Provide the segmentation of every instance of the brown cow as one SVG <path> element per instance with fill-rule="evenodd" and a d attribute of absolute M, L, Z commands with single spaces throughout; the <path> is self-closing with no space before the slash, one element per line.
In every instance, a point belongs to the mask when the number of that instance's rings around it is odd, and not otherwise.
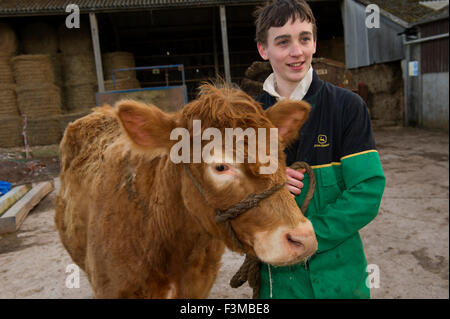
<path fill-rule="evenodd" d="M 215 209 L 223 210 L 253 194 L 258 194 L 285 182 L 285 158 L 282 148 L 297 137 L 297 133 L 309 114 L 310 106 L 303 102 L 281 101 L 265 113 L 257 103 L 241 90 L 204 85 L 198 98 L 176 113 L 166 113 L 154 106 L 128 100 L 118 102 L 115 107 L 105 106 L 95 109 L 93 113 L 69 125 L 60 146 L 61 160 L 61 188 L 56 200 L 55 221 L 63 244 L 76 264 L 86 271 L 96 298 L 207 298 L 219 270 L 221 257 L 226 246 L 233 251 L 246 252 L 272 265 L 288 265 L 304 260 L 313 254 L 318 247 L 311 223 L 302 214 L 288 190 L 283 186 L 251 209 L 231 220 L 232 229 L 244 247 L 240 247 L 231 239 L 225 224 L 216 222 Z M 260 161 L 239 163 L 215 156 L 211 163 L 174 163 L 169 155 L 171 147 L 178 141 L 169 139 L 173 128 L 186 128 L 193 137 L 193 119 L 202 119 L 202 128 L 215 127 L 223 132 L 224 128 L 279 128 L 278 166 L 274 174 L 260 174 L 258 169 L 263 165 Z"/>

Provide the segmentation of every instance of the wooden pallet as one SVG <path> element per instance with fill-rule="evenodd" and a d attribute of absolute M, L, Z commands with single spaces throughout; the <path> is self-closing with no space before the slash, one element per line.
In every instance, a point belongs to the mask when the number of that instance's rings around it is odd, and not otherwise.
<path fill-rule="evenodd" d="M 25 218 L 32 209 L 48 194 L 54 189 L 53 181 L 47 181 L 45 182 L 41 182 L 36 184 L 19 200 L 4 213 L 0 217 L 0 234 L 18 231 Z"/>

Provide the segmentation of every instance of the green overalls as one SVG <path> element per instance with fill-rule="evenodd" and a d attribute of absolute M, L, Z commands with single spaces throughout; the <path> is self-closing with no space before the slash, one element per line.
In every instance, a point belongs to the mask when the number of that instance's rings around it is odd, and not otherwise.
<path fill-rule="evenodd" d="M 312 222 L 318 242 L 318 250 L 307 262 L 292 266 L 276 267 L 262 264 L 261 273 L 260 298 L 370 298 L 370 290 L 366 283 L 368 275 L 367 265 L 359 230 L 376 217 L 385 185 L 385 178 L 373 138 L 370 120 L 364 101 L 356 94 L 323 81 L 314 73 L 311 85 L 304 99 L 313 106 L 308 120 L 300 132 L 300 140 L 286 151 L 288 166 L 296 161 L 304 161 L 312 166 L 316 179 L 315 193 L 304 216 Z M 276 99 L 265 93 L 257 99 L 265 109 L 274 104 Z M 297 205 L 301 206 L 309 186 L 309 176 L 305 173 L 304 186 L 300 195 L 296 197 Z"/>

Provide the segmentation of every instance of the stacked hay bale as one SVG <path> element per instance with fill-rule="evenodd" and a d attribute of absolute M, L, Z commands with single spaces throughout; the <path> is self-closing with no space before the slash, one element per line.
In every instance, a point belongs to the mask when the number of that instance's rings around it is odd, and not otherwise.
<path fill-rule="evenodd" d="M 59 124 L 61 112 L 61 102 L 60 89 L 54 83 L 54 72 L 51 60 L 50 55 L 36 54 L 26 54 L 17 56 L 11 59 L 15 78 L 18 107 L 22 116 L 26 117 L 26 132 L 29 145 L 46 145 L 59 143 L 61 137 L 61 133 L 59 129 Z"/>
<path fill-rule="evenodd" d="M 403 88 L 403 82 L 401 65 L 398 61 L 379 64 L 349 70 L 355 83 L 365 83 L 368 88 L 368 107 L 370 111 L 372 119 L 372 125 L 375 127 L 382 127 L 402 125 L 402 110 Z"/>
<path fill-rule="evenodd" d="M 84 28 L 76 29 L 69 29 L 62 25 L 58 30 L 59 46 L 62 53 L 62 60 L 61 58 L 63 89 L 65 98 L 63 106 L 63 113 L 61 123 L 61 129 L 64 131 L 67 125 L 72 121 L 89 113 L 92 107 L 96 106 L 95 95 L 97 88 L 97 80 L 91 38 L 89 30 Z"/>
<path fill-rule="evenodd" d="M 52 66 L 54 84 L 61 88 L 62 84 L 61 61 L 61 54 L 57 52 L 59 46 L 56 28 L 46 23 L 40 22 L 29 24 L 24 27 L 21 34 L 21 45 L 25 54 L 46 54 L 50 55 Z"/>
<path fill-rule="evenodd" d="M 118 90 L 123 90 L 139 88 L 141 87 L 139 82 L 136 77 L 136 71 L 134 70 L 115 72 L 115 83 L 112 79 L 112 74 L 114 69 L 122 69 L 135 67 L 135 62 L 133 54 L 128 52 L 113 52 L 111 53 L 106 53 L 102 55 L 102 61 L 104 73 L 105 81 L 105 91 Z"/>
<path fill-rule="evenodd" d="M 18 41 L 15 32 L 8 24 L 0 23 L 0 102 L 0 147 L 13 147 L 23 145 L 23 138 L 21 134 L 22 130 L 22 120 L 18 110 L 14 78 L 11 63 L 11 58 L 17 53 L 18 45 Z"/>

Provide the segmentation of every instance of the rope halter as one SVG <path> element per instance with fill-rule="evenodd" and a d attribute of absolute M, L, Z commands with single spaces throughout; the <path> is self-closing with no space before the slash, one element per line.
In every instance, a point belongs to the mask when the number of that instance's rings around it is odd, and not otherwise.
<path fill-rule="evenodd" d="M 241 250 L 245 251 L 244 246 L 240 240 L 237 237 L 230 223 L 230 219 L 233 219 L 239 216 L 245 212 L 257 206 L 260 201 L 270 196 L 282 188 L 286 184 L 285 182 L 275 185 L 269 189 L 261 193 L 257 194 L 251 194 L 246 198 L 224 210 L 215 209 L 216 218 L 215 219 L 218 224 L 224 222 L 230 236 L 233 241 Z M 183 165 L 187 174 L 193 182 L 196 187 L 205 199 L 206 201 L 206 195 L 201 186 L 197 181 L 192 175 L 187 165 Z M 211 205 L 208 203 L 210 207 Z"/>

